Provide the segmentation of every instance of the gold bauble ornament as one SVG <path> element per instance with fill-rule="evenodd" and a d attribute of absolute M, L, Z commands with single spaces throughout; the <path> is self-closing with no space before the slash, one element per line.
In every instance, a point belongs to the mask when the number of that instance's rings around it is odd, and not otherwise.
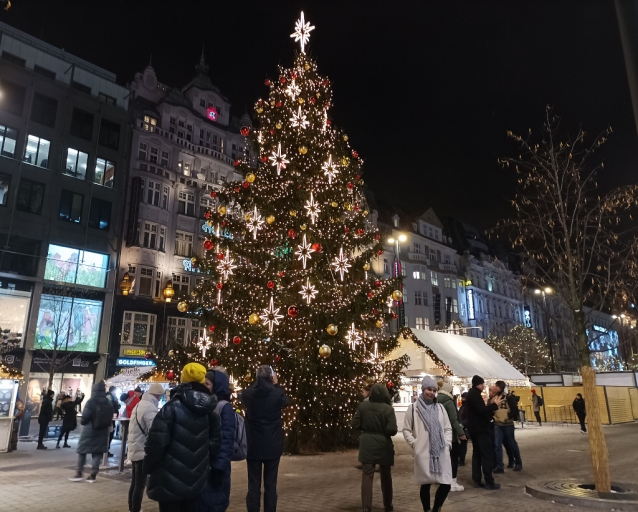
<path fill-rule="evenodd" d="M 207 220 L 206 223 L 207 226 L 212 227 L 213 225 L 213 221 L 211 220 Z"/>
<path fill-rule="evenodd" d="M 338 203 L 336 201 L 332 201 L 331 204 L 332 207 L 334 208 L 338 207 Z"/>
<path fill-rule="evenodd" d="M 366 210 L 364 210 L 363 213 L 364 216 L 366 216 L 370 213 Z"/>
<path fill-rule="evenodd" d="M 271 106 L 275 106 L 276 103 L 273 99 L 270 103 Z"/>
<path fill-rule="evenodd" d="M 307 229 L 307 225 L 305 224 L 301 224 L 300 227 L 301 230 L 304 231 Z"/>
<path fill-rule="evenodd" d="M 252 183 L 254 182 L 256 178 L 254 173 L 248 173 L 246 176 L 246 180 L 248 183 Z"/>
<path fill-rule="evenodd" d="M 348 137 L 347 135 L 343 135 L 343 140 L 347 142 L 349 138 Z"/>
<path fill-rule="evenodd" d="M 191 294 L 193 297 L 197 297 L 198 296 L 198 292 L 195 290 L 194 289 L 191 293 Z"/>
<path fill-rule="evenodd" d="M 395 301 L 399 301 L 402 299 L 403 295 L 401 291 L 399 290 L 394 290 L 392 293 L 392 297 Z"/>
<path fill-rule="evenodd" d="M 307 63 L 305 63 L 304 66 L 304 68 L 306 71 L 310 69 L 310 65 Z"/>
<path fill-rule="evenodd" d="M 222 205 L 220 205 L 217 210 L 220 215 L 225 215 L 227 211 L 227 210 L 226 206 Z"/>
<path fill-rule="evenodd" d="M 382 328 L 383 326 L 383 320 L 381 319 L 377 319 L 375 323 L 376 327 L 378 328 Z"/>
<path fill-rule="evenodd" d="M 295 210 L 291 210 L 290 209 L 289 214 L 292 217 L 296 217 L 297 213 L 297 211 Z"/>
<path fill-rule="evenodd" d="M 343 157 L 342 159 L 342 163 L 345 167 L 346 166 L 349 164 L 349 158 L 347 157 Z"/>
<path fill-rule="evenodd" d="M 266 218 L 266 222 L 269 224 L 273 224 L 275 221 L 275 216 L 271 215 L 268 215 Z"/>
<path fill-rule="evenodd" d="M 187 302 L 183 301 L 182 301 L 178 303 L 177 307 L 178 311 L 184 313 L 188 310 L 188 306 Z"/>
<path fill-rule="evenodd" d="M 263 108 L 261 107 L 259 107 L 256 109 L 257 113 L 261 113 L 263 112 Z"/>
<path fill-rule="evenodd" d="M 249 317 L 249 323 L 250 325 L 254 325 L 258 323 L 260 319 L 259 315 L 255 313 L 252 313 Z"/>
<path fill-rule="evenodd" d="M 316 92 L 316 97 L 319 98 L 320 98 L 321 94 L 320 92 Z"/>
<path fill-rule="evenodd" d="M 305 101 L 303 98 L 299 97 L 298 99 L 298 103 L 301 105 L 303 105 Z"/>
<path fill-rule="evenodd" d="M 168 355 L 169 357 L 173 357 L 174 355 L 174 350 L 170 349 L 172 350 L 169 350 Z"/>
<path fill-rule="evenodd" d="M 330 217 L 330 223 L 334 224 L 335 223 L 335 219 L 332 217 Z"/>
<path fill-rule="evenodd" d="M 364 271 L 369 271 L 371 267 L 369 262 L 365 262 L 363 266 Z"/>
<path fill-rule="evenodd" d="M 329 324 L 326 329 L 327 333 L 332 336 L 335 336 L 338 332 L 338 328 L 337 326 L 333 324 Z"/>
<path fill-rule="evenodd" d="M 308 152 L 308 148 L 307 147 L 302 145 L 302 146 L 298 147 L 300 148 L 298 149 L 300 154 L 304 155 Z"/>
<path fill-rule="evenodd" d="M 343 204 L 345 205 L 343 206 L 347 209 L 345 210 L 351 211 L 352 207 L 353 206 L 349 203 L 347 202 Z"/>
<path fill-rule="evenodd" d="M 358 182 L 358 184 L 362 186 L 363 184 L 364 186 L 364 180 L 362 179 L 361 178 Z"/>
<path fill-rule="evenodd" d="M 244 381 L 249 382 L 251 379 L 251 373 L 249 372 L 245 375 L 244 380 Z"/>
<path fill-rule="evenodd" d="M 282 124 L 278 122 L 277 122 L 275 126 L 277 130 L 278 129 L 282 129 Z"/>
<path fill-rule="evenodd" d="M 192 257 L 190 260 L 192 265 L 196 266 L 197 264 L 197 259 L 196 257 Z"/>
<path fill-rule="evenodd" d="M 319 355 L 324 358 L 326 358 L 330 357 L 331 353 L 331 348 L 327 345 L 323 344 L 319 349 Z"/>
<path fill-rule="evenodd" d="M 252 214 L 248 213 L 245 216 L 245 221 L 249 221 L 252 217 Z"/>

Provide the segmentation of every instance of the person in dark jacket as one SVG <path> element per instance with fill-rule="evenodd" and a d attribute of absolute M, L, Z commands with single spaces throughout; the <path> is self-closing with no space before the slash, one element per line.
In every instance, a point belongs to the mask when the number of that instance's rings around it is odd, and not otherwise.
<path fill-rule="evenodd" d="M 53 398 L 55 394 L 53 390 L 49 390 L 44 393 L 38 419 L 39 427 L 39 432 L 37 450 L 43 450 L 48 448 L 43 444 L 43 440 L 46 434 L 48 425 L 53 418 Z"/>
<path fill-rule="evenodd" d="M 376 383 L 371 388 L 369 400 L 365 400 L 360 403 L 352 421 L 352 428 L 362 431 L 359 442 L 359 460 L 362 464 L 361 500 L 364 512 L 372 512 L 372 502 L 373 480 L 376 463 L 380 466 L 381 487 L 384 507 L 386 512 L 393 510 L 393 493 L 391 468 L 394 464 L 394 449 L 392 438 L 398 431 L 395 413 L 391 403 L 389 391 L 384 384 Z"/>
<path fill-rule="evenodd" d="M 110 402 L 113 408 L 114 412 L 114 418 L 117 418 L 119 414 L 119 410 L 121 407 L 120 403 L 115 393 L 117 388 L 114 386 L 110 386 L 107 394 L 107 398 Z M 114 437 L 116 425 L 115 421 L 113 421 L 113 428 L 109 435 L 109 443 L 108 448 L 109 452 L 107 456 L 112 457 L 113 455 L 110 451 L 111 444 Z"/>
<path fill-rule="evenodd" d="M 494 416 L 495 450 L 495 456 L 494 473 L 503 473 L 504 469 L 502 448 L 504 444 L 509 460 L 507 468 L 513 467 L 515 471 L 522 471 L 522 461 L 519 447 L 515 438 L 515 423 L 519 415 L 518 403 L 516 397 L 505 393 L 506 383 L 500 380 L 495 383 L 495 392 L 494 396 L 500 396 L 504 398 Z"/>
<path fill-rule="evenodd" d="M 92 456 L 92 468 L 90 476 L 85 481 L 94 484 L 98 472 L 101 459 L 108 448 L 109 426 L 102 428 L 97 428 L 94 424 L 94 420 L 97 416 L 98 410 L 103 411 L 110 411 L 110 415 L 113 415 L 112 407 L 106 396 L 106 387 L 104 381 L 100 381 L 92 387 L 91 397 L 83 409 L 80 422 L 83 427 L 77 449 L 78 459 L 76 475 L 68 479 L 72 481 L 81 481 L 83 478 L 82 473 L 86 460 L 86 455 L 90 453 Z"/>
<path fill-rule="evenodd" d="M 463 441 L 467 442 L 467 438 L 463 427 L 459 420 L 458 412 L 456 406 L 456 401 L 453 395 L 453 387 L 450 383 L 439 381 L 439 391 L 437 397 L 437 402 L 442 405 L 445 409 L 452 427 L 453 434 L 451 454 L 451 461 L 453 482 L 451 485 L 451 492 L 459 492 L 464 490 L 464 487 L 457 482 L 457 477 L 461 444 Z"/>
<path fill-rule="evenodd" d="M 246 408 L 245 424 L 247 439 L 247 450 L 248 492 L 246 498 L 247 512 L 260 512 L 260 506 L 262 471 L 263 467 L 264 495 L 264 512 L 276 512 L 277 496 L 276 488 L 279 463 L 283 448 L 283 431 L 282 410 L 289 405 L 289 399 L 278 384 L 277 376 L 271 367 L 263 365 L 258 368 L 256 374 L 256 382 L 242 393 L 241 399 Z"/>
<path fill-rule="evenodd" d="M 466 413 L 467 392 L 461 393 L 461 406 L 459 407 L 458 414 L 459 421 L 463 427 L 466 439 L 461 441 L 459 452 L 459 466 L 465 466 L 465 462 L 467 453 L 467 448 L 469 436 L 467 430 L 466 422 L 467 424 L 466 416 L 465 411 Z"/>
<path fill-rule="evenodd" d="M 473 447 L 472 466 L 472 478 L 474 482 L 474 487 L 484 487 L 489 490 L 498 490 L 501 486 L 495 483 L 492 475 L 494 438 L 493 423 L 494 412 L 500 407 L 503 397 L 494 397 L 487 406 L 482 396 L 485 385 L 484 379 L 476 374 L 472 380 L 472 387 L 468 393 L 465 413 L 466 417 L 467 427 Z M 481 469 L 486 483 L 482 483 Z"/>
<path fill-rule="evenodd" d="M 199 498 L 199 512 L 225 512 L 229 505 L 231 485 L 231 458 L 234 452 L 236 429 L 236 418 L 234 409 L 230 402 L 231 394 L 229 379 L 225 373 L 211 370 L 207 372 L 204 384 L 218 400 L 217 411 L 220 415 L 222 430 L 222 439 L 220 448 L 211 466 L 211 477 L 206 487 Z"/>
<path fill-rule="evenodd" d="M 578 393 L 575 398 L 572 405 L 575 413 L 579 420 L 581 429 L 581 433 L 585 434 L 587 431 L 585 424 L 586 412 L 586 407 L 585 402 L 581 393 Z"/>
<path fill-rule="evenodd" d="M 189 363 L 182 369 L 180 385 L 173 389 L 170 400 L 155 417 L 149 432 L 145 447 L 144 470 L 150 476 L 147 488 L 147 496 L 151 499 L 159 502 L 159 512 L 193 512 L 197 510 L 199 496 L 205 487 L 210 477 L 209 469 L 216 457 L 221 443 L 221 423 L 219 414 L 215 412 L 217 398 L 211 394 L 204 384 L 206 368 L 198 363 Z"/>
<path fill-rule="evenodd" d="M 77 415 L 76 406 L 82 402 L 84 396 L 78 396 L 74 402 L 70 395 L 66 395 L 60 407 L 63 415 L 63 421 L 59 437 L 56 445 L 56 449 L 60 449 L 60 442 L 64 435 L 64 448 L 71 448 L 68 442 L 69 433 L 77 428 Z"/>

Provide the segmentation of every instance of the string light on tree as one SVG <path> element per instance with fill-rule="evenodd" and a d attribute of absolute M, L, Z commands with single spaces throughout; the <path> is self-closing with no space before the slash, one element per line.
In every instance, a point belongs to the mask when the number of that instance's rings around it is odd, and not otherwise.
<path fill-rule="evenodd" d="M 332 264 L 336 272 L 339 272 L 341 281 L 345 280 L 344 279 L 344 273 L 348 273 L 348 269 L 352 266 L 348 263 L 348 259 L 343 253 L 343 246 L 340 250 L 339 256 L 335 257 L 335 259 Z"/>

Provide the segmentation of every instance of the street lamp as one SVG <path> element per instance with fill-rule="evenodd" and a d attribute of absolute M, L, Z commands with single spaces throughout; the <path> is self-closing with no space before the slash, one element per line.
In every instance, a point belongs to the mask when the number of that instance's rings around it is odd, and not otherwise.
<path fill-rule="evenodd" d="M 546 328 L 548 340 L 548 347 L 549 351 L 552 370 L 555 373 L 556 369 L 553 350 L 553 346 L 551 338 L 551 329 L 548 316 L 547 311 L 546 295 L 550 295 L 553 294 L 553 288 L 547 287 L 542 290 L 540 289 L 535 289 L 534 292 L 537 295 L 542 295 L 543 301 L 543 305 L 545 321 Z"/>
<path fill-rule="evenodd" d="M 400 243 L 407 241 L 407 236 L 402 233 L 398 233 L 396 238 L 391 237 L 387 239 L 387 243 L 395 245 L 395 254 L 394 277 L 398 279 L 401 273 L 400 252 Z M 404 320 L 403 302 L 400 299 L 397 303 L 397 309 L 399 313 L 397 317 L 397 331 L 403 326 L 402 324 Z M 403 291 L 402 282 L 399 285 L 399 289 L 401 292 Z"/>

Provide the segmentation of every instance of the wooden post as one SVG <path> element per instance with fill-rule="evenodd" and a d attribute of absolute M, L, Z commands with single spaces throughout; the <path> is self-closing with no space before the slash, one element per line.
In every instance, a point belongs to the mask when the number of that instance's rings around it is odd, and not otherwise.
<path fill-rule="evenodd" d="M 585 398 L 588 423 L 588 432 L 592 465 L 596 490 L 599 493 L 611 493 L 611 487 L 608 453 L 602 427 L 601 415 L 596 386 L 596 374 L 594 369 L 588 365 L 581 368 L 582 374 L 584 398 Z"/>

